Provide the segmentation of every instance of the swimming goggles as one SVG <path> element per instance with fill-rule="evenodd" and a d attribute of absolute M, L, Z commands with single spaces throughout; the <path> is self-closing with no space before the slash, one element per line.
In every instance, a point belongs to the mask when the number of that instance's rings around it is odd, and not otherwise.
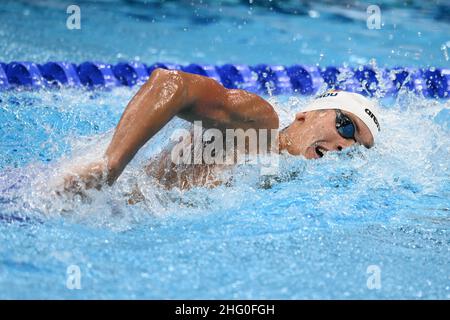
<path fill-rule="evenodd" d="M 336 113 L 336 128 L 340 136 L 344 138 L 345 139 L 351 139 L 356 141 L 355 136 L 355 125 L 351 119 L 349 117 L 342 113 L 342 111 L 338 109 L 335 109 Z"/>

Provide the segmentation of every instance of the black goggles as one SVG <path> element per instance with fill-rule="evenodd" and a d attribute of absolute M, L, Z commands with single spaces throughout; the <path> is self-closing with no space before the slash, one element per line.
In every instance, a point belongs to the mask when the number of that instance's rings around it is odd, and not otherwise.
<path fill-rule="evenodd" d="M 340 136 L 344 138 L 345 139 L 351 139 L 356 141 L 355 136 L 355 132 L 356 130 L 355 125 L 351 119 L 349 117 L 342 113 L 342 111 L 338 109 L 335 109 L 336 113 L 336 128 Z"/>

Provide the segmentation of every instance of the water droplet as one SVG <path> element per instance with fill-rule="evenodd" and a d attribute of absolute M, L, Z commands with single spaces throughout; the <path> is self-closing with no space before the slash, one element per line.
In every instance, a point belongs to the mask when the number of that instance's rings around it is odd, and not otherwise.
<path fill-rule="evenodd" d="M 448 61 L 449 59 L 449 57 L 447 49 L 448 48 L 447 44 L 443 44 L 441 47 L 441 49 L 443 52 L 445 60 Z"/>
<path fill-rule="evenodd" d="M 308 13 L 309 17 L 313 18 L 317 18 L 321 16 L 320 15 L 319 12 L 318 12 L 314 10 L 309 10 Z"/>

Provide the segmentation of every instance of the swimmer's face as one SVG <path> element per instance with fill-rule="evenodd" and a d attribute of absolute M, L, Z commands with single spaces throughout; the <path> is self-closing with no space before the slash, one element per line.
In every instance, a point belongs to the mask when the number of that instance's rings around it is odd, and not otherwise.
<path fill-rule="evenodd" d="M 352 120 L 355 126 L 355 140 L 343 138 L 338 132 L 336 128 L 336 110 L 329 109 L 316 111 L 302 112 L 297 113 L 294 121 L 280 133 L 280 149 L 288 151 L 291 155 L 302 155 L 309 159 L 321 158 L 326 152 L 333 151 L 339 151 L 351 146 L 356 143 L 361 144 L 369 148 L 373 145 L 373 137 L 366 125 L 356 116 L 343 110 L 342 113 Z"/>

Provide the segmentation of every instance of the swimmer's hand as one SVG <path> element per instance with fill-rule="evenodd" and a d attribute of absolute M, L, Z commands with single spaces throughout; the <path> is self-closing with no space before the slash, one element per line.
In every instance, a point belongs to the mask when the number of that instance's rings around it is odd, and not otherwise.
<path fill-rule="evenodd" d="M 70 197 L 76 195 L 85 200 L 90 199 L 86 193 L 87 189 L 94 189 L 101 190 L 102 186 L 108 182 L 108 169 L 105 161 L 101 161 L 88 164 L 88 165 L 76 167 L 74 171 L 63 178 L 62 186 L 56 190 L 56 194 L 59 196 L 65 195 Z M 131 192 L 124 195 L 129 196 L 128 203 L 132 205 L 145 200 L 144 196 L 137 185 L 135 184 Z"/>
<path fill-rule="evenodd" d="M 67 194 L 79 195 L 85 197 L 85 190 L 96 188 L 94 189 L 100 190 L 105 183 L 107 182 L 108 172 L 106 161 L 102 161 L 91 163 L 87 165 L 76 167 L 73 172 L 64 177 L 63 180 L 62 188 L 56 191 L 56 195 Z"/>
<path fill-rule="evenodd" d="M 131 192 L 125 194 L 125 196 L 127 196 L 129 197 L 127 201 L 129 203 L 127 204 L 133 205 L 145 200 L 145 198 L 141 191 L 140 190 L 137 184 L 135 184 Z"/>

